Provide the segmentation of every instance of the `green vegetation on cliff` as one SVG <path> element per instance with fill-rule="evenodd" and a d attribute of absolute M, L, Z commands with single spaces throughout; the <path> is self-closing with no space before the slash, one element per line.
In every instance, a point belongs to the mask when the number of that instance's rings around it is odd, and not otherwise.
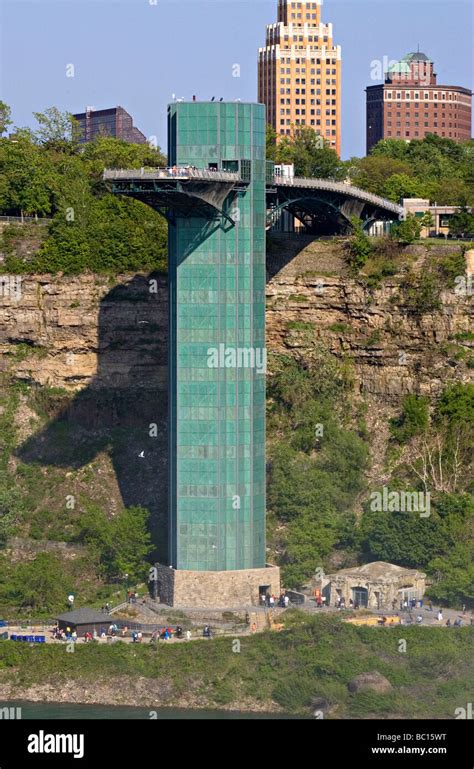
<path fill-rule="evenodd" d="M 24 129 L 17 131 L 15 142 L 0 137 L 0 215 L 51 217 L 48 229 L 41 227 L 39 248 L 22 248 L 22 242 L 31 242 L 33 232 L 23 226 L 6 228 L 0 243 L 0 248 L 5 254 L 4 268 L 11 273 L 34 273 L 62 272 L 69 274 L 90 271 L 115 274 L 127 271 L 152 270 L 166 271 L 167 227 L 164 218 L 143 204 L 132 199 L 118 199 L 108 193 L 102 179 L 104 168 L 139 168 L 143 166 L 163 166 L 166 162 L 160 151 L 147 145 L 134 145 L 109 137 L 100 138 L 84 146 L 78 143 L 67 117 L 53 108 L 37 116 L 40 127 L 37 133 Z"/>

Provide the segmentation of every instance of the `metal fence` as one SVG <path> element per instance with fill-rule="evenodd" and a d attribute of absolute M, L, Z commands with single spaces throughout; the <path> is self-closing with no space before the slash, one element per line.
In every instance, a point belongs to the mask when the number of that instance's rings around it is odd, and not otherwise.
<path fill-rule="evenodd" d="M 193 179 L 213 181 L 234 182 L 239 181 L 240 177 L 239 173 L 219 171 L 215 170 L 199 169 L 191 166 L 181 167 L 158 168 L 146 168 L 126 170 L 112 170 L 108 169 L 104 171 L 104 180 L 124 180 L 147 179 L 151 180 L 160 179 L 172 179 L 177 178 L 184 179 Z"/>
<path fill-rule="evenodd" d="M 0 223 L 11 223 L 28 224 L 32 223 L 41 224 L 50 224 L 52 220 L 51 218 L 43 218 L 31 216 L 0 216 Z"/>

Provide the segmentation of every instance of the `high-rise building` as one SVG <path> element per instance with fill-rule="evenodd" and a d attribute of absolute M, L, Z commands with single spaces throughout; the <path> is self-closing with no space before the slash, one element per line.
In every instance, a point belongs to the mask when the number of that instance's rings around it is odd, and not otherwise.
<path fill-rule="evenodd" d="M 385 74 L 385 83 L 367 87 L 367 152 L 382 139 L 392 138 L 406 140 L 421 140 L 428 134 L 434 134 L 459 142 L 471 139 L 472 111 L 472 93 L 469 89 L 458 86 L 438 85 L 433 63 L 426 54 L 418 51 L 406 55 L 402 60 L 392 64 Z"/>
<path fill-rule="evenodd" d="M 267 105 L 267 122 L 271 124 L 279 135 L 289 135 L 300 126 L 310 126 L 340 155 L 341 145 L 341 47 L 334 45 L 332 24 L 322 24 L 321 19 L 322 0 L 311 1 L 278 0 L 278 21 L 267 26 L 266 46 L 259 49 L 259 101 Z"/>
<path fill-rule="evenodd" d="M 72 115 L 79 122 L 79 143 L 86 143 L 92 141 L 97 137 L 108 136 L 124 140 L 130 143 L 143 144 L 147 142 L 146 136 L 137 128 L 133 124 L 133 118 L 123 107 L 119 106 L 113 108 L 98 110 L 91 108 L 87 108 L 85 112 Z"/>

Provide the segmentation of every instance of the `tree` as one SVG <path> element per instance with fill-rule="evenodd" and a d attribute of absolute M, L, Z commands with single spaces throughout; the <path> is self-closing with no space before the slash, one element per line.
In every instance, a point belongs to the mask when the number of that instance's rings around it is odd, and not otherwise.
<path fill-rule="evenodd" d="M 466 207 L 462 207 L 451 218 L 449 225 L 450 234 L 456 237 L 466 237 L 474 236 L 474 215 L 470 213 Z"/>
<path fill-rule="evenodd" d="M 60 149 L 64 149 L 65 145 L 70 144 L 77 139 L 77 122 L 69 112 L 61 112 L 57 107 L 50 107 L 42 113 L 38 112 L 33 113 L 39 127 L 35 133 L 36 140 L 42 144 Z"/>
<path fill-rule="evenodd" d="M 420 224 L 423 229 L 427 229 L 429 234 L 434 226 L 435 224 L 434 218 L 430 211 L 426 211 L 420 219 Z"/>
<path fill-rule="evenodd" d="M 395 202 L 399 202 L 403 198 L 424 198 L 426 190 L 422 182 L 415 178 L 405 173 L 397 173 L 388 178 L 382 189 L 382 195 Z"/>
<path fill-rule="evenodd" d="M 350 221 L 353 229 L 353 234 L 349 242 L 347 251 L 349 264 L 356 271 L 363 267 L 373 250 L 373 246 L 370 239 L 363 229 L 363 223 L 357 216 L 353 216 Z"/>
<path fill-rule="evenodd" d="M 346 174 L 344 165 L 340 160 L 336 152 L 311 128 L 306 125 L 293 131 L 292 136 L 284 136 L 277 143 L 275 159 L 277 163 L 295 164 L 295 175 L 310 178 L 329 178 L 343 180 Z"/>
<path fill-rule="evenodd" d="M 10 107 L 0 100 L 0 137 L 4 134 L 8 128 L 12 124 L 11 115 L 11 111 Z"/>
<path fill-rule="evenodd" d="M 381 195 L 385 194 L 385 186 L 388 180 L 395 175 L 404 175 L 410 178 L 411 174 L 411 167 L 407 162 L 397 159 L 382 155 L 371 155 L 351 163 L 349 173 L 352 183 L 359 187 L 375 194 Z"/>
<path fill-rule="evenodd" d="M 68 587 L 65 583 L 64 567 L 57 556 L 49 553 L 39 553 L 34 560 L 19 564 L 13 575 L 12 583 L 7 587 L 6 598 L 23 610 L 47 612 L 54 611 L 65 605 Z"/>
<path fill-rule="evenodd" d="M 275 130 L 271 124 L 266 124 L 266 160 L 276 162 L 277 148 L 277 134 Z"/>
<path fill-rule="evenodd" d="M 416 435 L 422 434 L 427 430 L 429 423 L 429 419 L 428 398 L 412 394 L 405 397 L 403 401 L 401 415 L 397 418 L 390 421 L 390 429 L 393 437 L 400 443 L 405 443 Z"/>
<path fill-rule="evenodd" d="M 136 507 L 125 509 L 112 519 L 108 519 L 102 510 L 92 505 L 81 518 L 77 539 L 87 545 L 93 557 L 97 559 L 102 573 L 105 577 L 112 578 L 122 577 L 124 573 L 128 573 L 132 582 L 143 578 L 147 568 L 146 559 L 152 549 L 150 535 L 147 529 L 149 514 L 147 510 Z"/>
<path fill-rule="evenodd" d="M 419 238 L 421 233 L 421 224 L 419 219 L 412 214 L 409 214 L 405 220 L 398 223 L 393 227 L 393 236 L 400 243 L 404 245 L 409 245 Z"/>

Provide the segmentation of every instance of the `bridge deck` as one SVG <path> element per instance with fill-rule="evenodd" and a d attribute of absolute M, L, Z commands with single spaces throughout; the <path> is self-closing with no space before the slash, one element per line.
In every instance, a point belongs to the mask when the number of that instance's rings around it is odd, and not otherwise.
<path fill-rule="evenodd" d="M 123 170 L 105 170 L 103 177 L 105 181 L 118 182 L 128 182 L 132 184 L 143 182 L 163 182 L 167 184 L 174 181 L 179 182 L 207 182 L 211 185 L 221 184 L 246 185 L 239 173 L 203 169 L 187 166 L 186 167 L 150 168 Z M 267 191 L 290 188 L 295 189 L 329 192 L 364 202 L 384 211 L 393 213 L 395 217 L 400 218 L 405 213 L 403 208 L 389 200 L 343 182 L 337 182 L 326 179 L 314 178 L 283 177 L 275 175 L 272 182 L 267 183 Z"/>
<path fill-rule="evenodd" d="M 311 178 L 300 178 L 296 177 L 290 178 L 275 176 L 275 186 L 279 187 L 306 188 L 333 192 L 338 193 L 366 201 L 376 206 L 384 209 L 393 211 L 397 216 L 401 216 L 404 212 L 404 208 L 389 200 L 343 182 L 335 182 L 327 179 Z"/>

